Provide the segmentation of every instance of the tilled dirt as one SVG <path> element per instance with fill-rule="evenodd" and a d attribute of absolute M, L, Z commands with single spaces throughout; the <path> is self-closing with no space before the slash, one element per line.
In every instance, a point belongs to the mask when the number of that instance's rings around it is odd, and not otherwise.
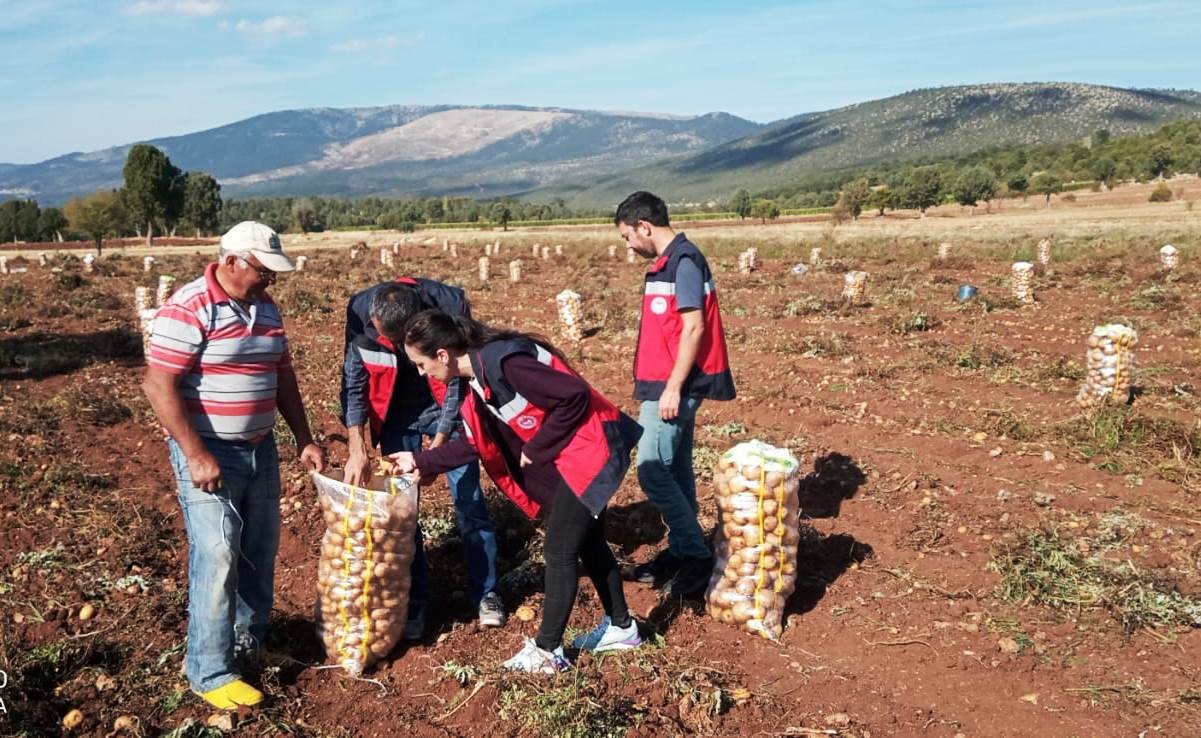
<path fill-rule="evenodd" d="M 995 563 L 1033 531 L 1053 531 L 1155 577 L 1163 591 L 1196 597 L 1200 557 L 1198 433 L 1198 266 L 1188 260 L 1171 279 L 1155 270 L 1153 253 L 1094 260 L 1083 246 L 1035 277 L 1037 304 L 1021 308 L 1007 300 L 1008 262 L 963 246 L 947 264 L 905 248 L 887 259 L 858 257 L 854 243 L 827 249 L 828 264 L 798 278 L 789 269 L 809 251 L 767 257 L 753 275 L 737 274 L 734 248 L 711 249 L 740 397 L 701 406 L 696 455 L 705 525 L 716 522 L 709 471 L 720 451 L 753 437 L 794 449 L 808 473 L 800 496 L 808 530 L 798 550 L 799 582 L 779 644 L 712 621 L 696 603 L 663 602 L 649 586 L 627 583 L 627 596 L 646 626 L 648 645 L 636 653 L 580 661 L 574 673 L 551 680 L 511 677 L 496 669 L 538 621 L 479 631 L 466 604 L 461 551 L 444 487 L 432 486 L 422 500 L 437 591 L 425 640 L 399 647 L 360 682 L 327 668 L 313 626 L 318 548 L 324 522 L 283 432 L 284 515 L 270 661 L 248 672 L 270 695 L 269 705 L 231 720 L 238 735 L 569 735 L 1108 736 L 1201 734 L 1201 633 L 1187 625 L 1124 624 L 1112 603 L 1085 600 L 1066 610 L 1003 595 Z M 1 733 L 54 736 L 71 708 L 83 713 L 77 735 L 108 735 L 118 715 L 136 715 L 140 735 L 158 735 L 211 715 L 179 678 L 186 618 L 187 548 L 162 437 L 138 386 L 142 364 L 132 307 L 133 288 L 167 271 L 185 281 L 201 273 L 201 257 L 162 257 L 151 275 L 134 259 L 102 260 L 100 273 L 73 278 L 79 263 L 61 259 L 62 276 L 37 269 L 0 278 L 0 486 L 4 536 L 0 551 L 0 665 Z M 469 289 L 477 317 L 555 336 L 587 379 L 634 415 L 630 376 L 642 267 L 606 257 L 607 240 L 566 240 L 566 257 L 544 261 L 529 257 L 536 233 L 517 237 L 493 263 L 523 259 L 525 280 L 480 285 L 475 275 L 483 237 L 454 263 L 440 249 L 435 245 L 402 245 L 395 271 L 454 281 Z M 284 277 L 272 291 L 284 314 L 309 413 L 336 463 L 346 454 L 337 401 L 346 296 L 389 275 L 372 258 L 387 236 L 355 264 L 344 250 L 315 251 L 305 272 Z M 1140 332 L 1136 397 L 1125 417 L 1158 422 L 1124 447 L 1107 447 L 1074 407 L 1087 335 L 1096 323 L 1129 320 Z M 507 579 L 506 605 L 540 608 L 539 530 L 490 489 L 505 572 L 530 571 Z M 664 528 L 631 474 L 611 507 L 608 536 L 625 563 L 645 560 L 662 545 Z M 553 296 L 567 286 L 583 295 L 588 331 L 578 346 L 558 337 Z M 846 267 L 869 271 L 868 307 L 845 307 L 837 301 Z M 602 612 L 585 579 L 571 626 L 590 629 Z M 979 285 L 982 299 L 961 305 L 952 298 L 960 283 Z M 80 621 L 85 602 L 97 613 Z M 199 724 L 176 735 L 201 735 Z"/>

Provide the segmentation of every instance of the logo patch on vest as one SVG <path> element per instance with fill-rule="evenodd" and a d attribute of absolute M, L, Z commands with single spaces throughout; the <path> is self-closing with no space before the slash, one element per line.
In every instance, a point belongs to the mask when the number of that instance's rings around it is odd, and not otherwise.
<path fill-rule="evenodd" d="M 516 422 L 519 427 L 525 430 L 530 430 L 537 426 L 538 421 L 535 417 L 526 415 L 527 416 L 521 416 L 517 418 Z"/>
<path fill-rule="evenodd" d="M 650 311 L 657 315 L 661 315 L 667 312 L 667 306 L 668 308 L 666 297 L 658 296 L 653 298 L 650 304 Z"/>

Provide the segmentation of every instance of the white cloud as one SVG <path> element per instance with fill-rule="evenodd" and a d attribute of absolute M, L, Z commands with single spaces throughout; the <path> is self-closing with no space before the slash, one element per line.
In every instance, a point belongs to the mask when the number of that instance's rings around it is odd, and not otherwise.
<path fill-rule="evenodd" d="M 221 10 L 222 4 L 216 0 L 139 0 L 125 8 L 126 13 L 132 15 L 165 14 L 196 16 L 210 16 Z"/>
<path fill-rule="evenodd" d="M 329 47 L 332 52 L 343 53 L 355 53 L 376 50 L 394 49 L 413 46 L 424 40 L 424 33 L 418 33 L 413 35 L 405 36 L 392 35 L 378 38 L 364 39 L 355 39 L 333 44 Z"/>
<path fill-rule="evenodd" d="M 303 36 L 307 31 L 305 20 L 298 18 L 283 16 L 273 16 L 260 21 L 251 21 L 243 19 L 238 21 L 231 26 L 224 22 L 219 26 L 223 29 L 232 28 L 236 31 L 248 34 L 259 34 L 289 36 Z"/>

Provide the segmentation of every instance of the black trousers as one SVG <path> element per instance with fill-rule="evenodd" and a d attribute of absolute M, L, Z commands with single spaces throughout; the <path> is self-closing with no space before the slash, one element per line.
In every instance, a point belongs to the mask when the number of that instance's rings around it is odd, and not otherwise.
<path fill-rule="evenodd" d="M 543 618 L 535 642 L 542 649 L 551 651 L 560 646 L 578 590 L 578 563 L 582 560 L 586 572 L 594 584 L 606 613 L 617 626 L 622 627 L 629 625 L 630 617 L 624 596 L 618 564 L 604 537 L 605 510 L 595 519 L 569 489 L 562 487 L 548 515 L 544 547 L 545 573 L 545 589 Z"/>

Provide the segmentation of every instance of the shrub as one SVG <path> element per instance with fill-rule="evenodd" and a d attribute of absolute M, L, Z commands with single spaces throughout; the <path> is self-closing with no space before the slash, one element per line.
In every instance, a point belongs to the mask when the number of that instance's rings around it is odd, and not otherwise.
<path fill-rule="evenodd" d="M 1173 199 L 1173 194 L 1169 186 L 1165 183 L 1161 183 L 1154 188 L 1148 199 L 1149 202 L 1169 202 Z"/>

